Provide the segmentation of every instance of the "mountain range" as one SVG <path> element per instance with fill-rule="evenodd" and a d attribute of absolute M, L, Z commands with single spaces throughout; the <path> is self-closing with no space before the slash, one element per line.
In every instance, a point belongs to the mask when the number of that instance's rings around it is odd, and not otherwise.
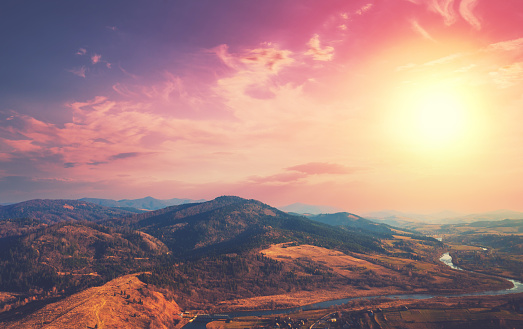
<path fill-rule="evenodd" d="M 379 245 L 376 239 L 369 234 L 364 234 L 338 230 L 331 226 L 304 217 L 289 214 L 255 200 L 249 200 L 233 196 L 223 196 L 210 201 L 199 203 L 183 204 L 145 213 L 117 219 L 105 221 L 106 225 L 115 225 L 145 232 L 162 240 L 177 255 L 236 252 L 278 242 L 298 241 L 326 245 L 337 245 L 341 248 L 354 251 L 379 250 Z"/>
<path fill-rule="evenodd" d="M 92 203 L 107 207 L 128 208 L 128 207 L 143 210 L 156 210 L 170 206 L 183 204 L 190 203 L 197 203 L 207 201 L 203 199 L 197 200 L 187 199 L 183 199 L 175 198 L 162 200 L 158 199 L 148 196 L 148 197 L 137 199 L 125 199 L 116 201 L 111 199 L 89 198 L 83 198 L 78 200 Z"/>
<path fill-rule="evenodd" d="M 0 291 L 12 293 L 12 297 L 5 297 L 0 303 L 0 323 L 6 318 L 15 327 L 24 312 L 36 314 L 39 322 L 48 312 L 53 314 L 57 326 L 61 314 L 74 315 L 64 311 L 51 312 L 45 303 L 60 300 L 55 307 L 66 308 L 68 303 L 82 309 L 81 298 L 87 298 L 97 306 L 87 307 L 82 315 L 86 325 L 93 327 L 97 322 L 92 320 L 103 315 L 99 311 L 109 303 L 131 317 L 142 318 L 141 312 L 149 313 L 156 305 L 146 297 L 156 295 L 155 300 L 166 307 L 205 310 L 220 307 L 231 301 L 253 297 L 280 296 L 292 293 L 322 296 L 343 289 L 363 293 L 370 289 L 392 289 L 397 292 L 413 289 L 455 289 L 475 286 L 468 274 L 446 272 L 452 271 L 433 262 L 443 251 L 443 244 L 432 238 L 418 235 L 347 212 L 303 216 L 282 211 L 259 201 L 235 196 L 222 196 L 210 201 L 184 203 L 147 211 L 137 212 L 91 203 L 86 200 L 32 200 L 0 208 Z M 112 280 L 124 277 L 132 285 L 127 292 L 118 290 L 123 281 L 113 281 L 116 285 L 102 286 Z M 519 230 L 518 223 L 506 222 L 515 230 Z M 497 224 L 488 222 L 489 232 Z M 85 312 L 95 314 L 85 318 Z M 140 298 L 148 304 L 141 304 Z"/>
<path fill-rule="evenodd" d="M 487 212 L 468 214 L 462 214 L 451 211 L 446 211 L 430 214 L 406 213 L 393 210 L 386 210 L 384 211 L 370 212 L 362 214 L 362 216 L 371 220 L 380 222 L 399 227 L 410 227 L 415 223 L 446 224 L 469 223 L 480 221 L 495 221 L 507 219 L 523 219 L 523 212 L 520 212 L 508 210 L 499 210 Z"/>
<path fill-rule="evenodd" d="M 5 219 L 27 218 L 36 219 L 44 223 L 54 223 L 62 221 L 80 220 L 95 221 L 116 217 L 127 216 L 137 212 L 117 208 L 102 206 L 88 202 L 76 200 L 62 200 L 36 199 L 8 205 L 0 206 L 0 220 Z"/>
<path fill-rule="evenodd" d="M 286 206 L 278 207 L 280 210 L 291 213 L 304 214 L 312 214 L 310 215 L 322 214 L 342 212 L 342 209 L 336 207 L 321 205 L 313 205 L 302 203 L 294 203 Z"/>

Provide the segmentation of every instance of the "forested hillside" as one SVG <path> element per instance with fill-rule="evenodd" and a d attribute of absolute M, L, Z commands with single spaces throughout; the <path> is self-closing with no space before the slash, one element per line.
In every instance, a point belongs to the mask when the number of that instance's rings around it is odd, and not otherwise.
<path fill-rule="evenodd" d="M 63 221 L 79 220 L 96 221 L 111 218 L 126 216 L 133 214 L 134 212 L 121 209 L 102 206 L 83 201 L 71 200 L 59 200 L 37 199 L 4 206 L 0 206 L 0 219 L 6 219 L 27 218 L 36 219 L 42 222 L 49 223 L 53 223 Z"/>
<path fill-rule="evenodd" d="M 177 257 L 185 258 L 189 256 L 215 254 L 234 252 L 241 252 L 268 245 L 272 243 L 289 242 L 305 243 L 348 251 L 381 251 L 379 240 L 369 234 L 364 234 L 360 232 L 341 231 L 331 226 L 310 220 L 304 217 L 291 215 L 257 201 L 228 196 L 218 198 L 208 202 L 175 206 L 160 210 L 119 219 L 107 223 L 112 225 L 128 227 L 132 229 L 143 231 L 163 241 Z"/>

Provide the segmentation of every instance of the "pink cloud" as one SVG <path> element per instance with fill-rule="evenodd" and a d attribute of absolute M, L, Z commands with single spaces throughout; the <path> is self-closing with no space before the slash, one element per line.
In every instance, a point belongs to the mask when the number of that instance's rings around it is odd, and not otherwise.
<path fill-rule="evenodd" d="M 478 0 L 462 0 L 460 4 L 459 9 L 461 16 L 473 27 L 477 30 L 481 30 L 481 24 L 479 20 L 473 12 L 478 3 Z"/>
<path fill-rule="evenodd" d="M 275 73 L 279 72 L 282 68 L 288 66 L 294 62 L 292 58 L 292 52 L 288 50 L 282 50 L 270 43 L 266 43 L 259 48 L 252 49 L 236 54 L 229 53 L 227 45 L 221 45 L 211 50 L 223 63 L 232 68 L 239 69 L 258 70 L 263 69 Z"/>
<path fill-rule="evenodd" d="M 306 163 L 307 164 L 298 165 L 286 168 L 288 170 L 292 171 L 296 171 L 310 175 L 327 174 L 349 174 L 359 169 L 355 168 L 350 168 L 342 165 L 329 163 L 316 162 Z"/>
<path fill-rule="evenodd" d="M 271 44 L 268 44 L 269 47 L 253 49 L 244 54 L 239 58 L 240 62 L 245 64 L 250 65 L 262 66 L 273 72 L 278 72 L 284 67 L 289 65 L 295 61 L 290 57 L 291 53 L 289 50 L 281 50 L 272 46 Z"/>
<path fill-rule="evenodd" d="M 109 159 L 112 160 L 124 159 L 133 158 L 142 155 L 140 152 L 127 152 L 125 153 L 121 153 L 110 156 Z"/>
<path fill-rule="evenodd" d="M 310 47 L 308 51 L 304 54 L 312 56 L 313 59 L 319 61 L 330 61 L 333 59 L 334 53 L 334 48 L 330 46 L 326 46 L 322 48 L 320 43 L 319 36 L 318 34 L 315 34 L 309 41 L 307 45 Z"/>
<path fill-rule="evenodd" d="M 427 5 L 429 10 L 439 14 L 443 17 L 446 25 L 451 25 L 455 23 L 457 19 L 456 13 L 454 9 L 454 0 L 428 0 Z"/>
<path fill-rule="evenodd" d="M 96 64 L 100 62 L 101 61 L 101 57 L 103 57 L 99 54 L 94 54 L 91 56 L 91 60 L 92 64 Z"/>
<path fill-rule="evenodd" d="M 510 52 L 514 51 L 519 53 L 520 55 L 523 51 L 523 38 L 517 38 L 519 39 L 514 39 L 490 44 L 486 49 L 488 51 L 501 51 Z"/>
<path fill-rule="evenodd" d="M 265 184 L 266 183 L 289 183 L 298 181 L 306 177 L 307 175 L 308 174 L 297 172 L 293 172 L 291 173 L 282 173 L 263 177 L 257 176 L 250 177 L 249 180 L 255 183 Z"/>
<path fill-rule="evenodd" d="M 474 12 L 474 10 L 478 3 L 478 0 L 409 0 L 405 0 L 420 5 L 425 5 L 428 10 L 440 15 L 444 20 L 445 25 L 449 26 L 455 24 L 459 17 L 463 18 L 467 23 L 471 25 L 474 29 L 479 30 L 481 29 L 481 24 L 478 18 Z M 459 4 L 459 8 L 457 12 L 455 7 Z"/>
<path fill-rule="evenodd" d="M 372 9 L 373 5 L 372 3 L 368 3 L 356 11 L 356 14 L 361 16 L 367 12 Z"/>

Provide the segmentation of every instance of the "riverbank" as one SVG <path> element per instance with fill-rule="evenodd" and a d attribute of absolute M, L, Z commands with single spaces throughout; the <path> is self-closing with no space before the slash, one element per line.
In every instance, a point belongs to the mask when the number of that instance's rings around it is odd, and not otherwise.
<path fill-rule="evenodd" d="M 351 297 L 349 298 L 334 299 L 303 305 L 303 299 L 300 306 L 292 307 L 285 309 L 257 310 L 233 312 L 226 313 L 230 318 L 252 316 L 262 316 L 288 314 L 304 310 L 325 309 L 333 306 L 346 304 L 346 303 L 364 299 L 368 300 L 380 298 L 389 298 L 395 300 L 401 300 L 412 299 L 423 300 L 437 298 L 471 297 L 476 296 L 501 295 L 523 293 L 523 283 L 515 280 L 510 280 L 512 287 L 508 289 L 504 289 L 493 291 L 479 291 L 457 294 L 440 294 L 416 292 L 411 292 L 403 294 L 386 294 L 380 295 Z M 205 322 L 192 322 L 182 328 L 187 329 L 201 329 L 206 328 L 206 323 L 212 322 L 212 320 Z M 447 252 L 440 259 L 444 259 L 443 263 L 452 268 L 457 267 L 452 263 L 452 259 Z M 457 270 L 463 271 L 463 269 L 457 268 Z M 275 296 L 268 296 L 265 298 L 270 298 Z M 323 296 L 328 298 L 333 296 Z"/>

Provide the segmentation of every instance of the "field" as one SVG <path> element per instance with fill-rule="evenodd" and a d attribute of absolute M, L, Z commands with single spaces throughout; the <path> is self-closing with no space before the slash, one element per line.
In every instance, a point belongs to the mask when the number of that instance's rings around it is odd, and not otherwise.
<path fill-rule="evenodd" d="M 441 329 L 454 328 L 459 329 L 518 328 L 523 327 L 523 294 L 513 296 L 502 296 L 451 298 L 437 298 L 423 301 L 383 299 L 377 300 L 358 300 L 342 306 L 326 310 L 306 311 L 293 314 L 283 317 L 266 316 L 261 317 L 235 318 L 229 323 L 215 321 L 207 325 L 208 329 L 268 328 L 273 328 L 275 323 L 290 322 L 296 324 L 294 328 L 302 329 L 309 328 L 335 328 L 414 329 Z M 304 324 L 297 324 L 297 320 L 304 320 Z"/>
<path fill-rule="evenodd" d="M 334 280 L 331 287 L 320 289 L 302 290 L 266 296 L 227 300 L 218 303 L 212 311 L 219 312 L 236 310 L 288 308 L 341 298 L 425 292 L 442 293 L 483 290 L 508 287 L 508 283 L 484 276 L 452 270 L 437 260 L 432 262 L 377 255 L 366 255 L 355 253 L 348 255 L 334 250 L 308 245 L 297 245 L 277 244 L 260 251 L 265 256 L 279 261 L 290 267 L 297 276 L 301 277 L 312 276 L 316 270 L 321 271 L 322 275 L 326 273 L 339 278 Z"/>

